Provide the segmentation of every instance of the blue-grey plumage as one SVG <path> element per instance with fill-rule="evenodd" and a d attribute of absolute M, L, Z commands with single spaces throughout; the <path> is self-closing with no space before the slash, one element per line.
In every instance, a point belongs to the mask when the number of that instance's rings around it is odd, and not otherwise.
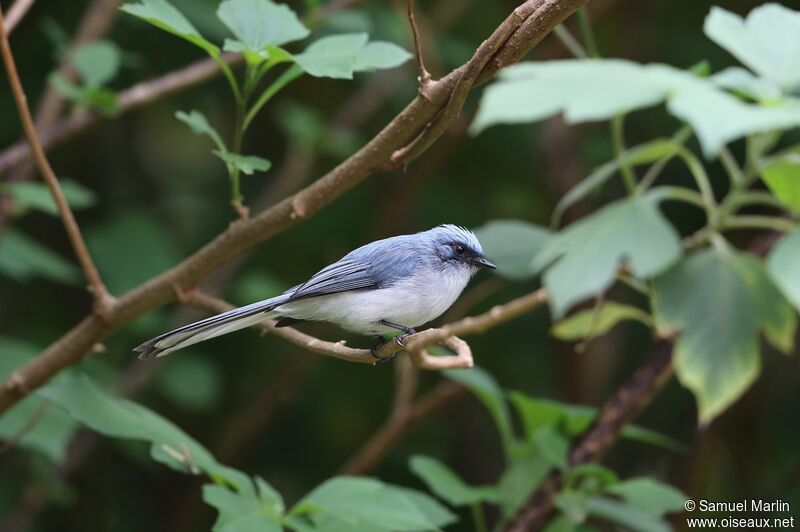
<path fill-rule="evenodd" d="M 472 232 L 464 228 L 447 224 L 417 234 L 396 236 L 372 242 L 354 250 L 335 263 L 321 270 L 304 283 L 291 288 L 279 296 L 229 311 L 173 330 L 145 342 L 135 349 L 143 359 L 162 356 L 196 343 L 256 324 L 267 319 L 278 318 L 288 321 L 327 321 L 354 332 L 372 335 L 410 330 L 437 318 L 457 299 L 474 273 L 481 267 L 494 269 L 494 265 L 484 257 L 480 243 Z"/>

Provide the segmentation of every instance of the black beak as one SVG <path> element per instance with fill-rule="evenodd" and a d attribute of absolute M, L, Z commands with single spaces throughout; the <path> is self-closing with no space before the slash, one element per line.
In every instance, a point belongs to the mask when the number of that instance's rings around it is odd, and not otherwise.
<path fill-rule="evenodd" d="M 475 264 L 479 266 L 494 270 L 495 268 L 496 270 L 496 265 L 491 262 L 484 257 L 476 257 L 471 261 Z"/>

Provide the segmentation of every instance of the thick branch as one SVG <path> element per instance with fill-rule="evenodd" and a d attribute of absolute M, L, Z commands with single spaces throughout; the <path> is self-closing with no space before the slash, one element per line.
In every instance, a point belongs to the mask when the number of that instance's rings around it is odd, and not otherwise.
<path fill-rule="evenodd" d="M 1 8 L 0 11 L 0 46 L 4 63 L 27 141 L 34 155 L 34 161 L 39 171 L 46 182 L 55 201 L 70 241 L 95 298 L 95 309 L 103 315 L 107 311 L 113 300 L 104 285 L 89 253 L 71 209 L 67 203 L 57 178 L 47 159 L 44 151 L 38 139 L 37 134 L 11 51 Z"/>
<path fill-rule="evenodd" d="M 457 81 L 465 70 L 471 68 L 469 62 L 440 80 L 430 83 L 429 99 L 418 96 L 380 132 L 357 152 L 311 185 L 245 222 L 234 223 L 223 233 L 175 267 L 121 296 L 104 320 L 90 315 L 33 360 L 13 373 L 0 388 L 0 414 L 6 410 L 27 393 L 43 384 L 56 373 L 80 360 L 89 353 L 93 345 L 136 317 L 174 298 L 176 287 L 189 288 L 221 266 L 255 245 L 269 239 L 315 213 L 388 164 L 393 153 L 413 140 L 446 104 Z M 537 8 L 532 16 L 542 18 L 540 39 L 566 15 L 565 6 L 574 11 L 587 0 L 563 0 L 557 3 L 547 0 L 530 0 L 522 5 Z M 512 15 L 519 28 L 527 21 Z M 560 15 L 554 19 L 549 10 L 556 10 Z M 503 53 L 505 45 L 497 52 Z M 536 42 L 533 38 L 524 42 Z"/>
<path fill-rule="evenodd" d="M 600 459 L 610 448 L 618 437 L 621 431 L 649 402 L 671 376 L 673 372 L 671 361 L 672 343 L 668 341 L 660 341 L 654 348 L 645 362 L 603 407 L 590 428 L 573 446 L 568 456 L 568 465 L 572 467 Z M 507 530 L 511 532 L 519 532 L 541 529 L 554 507 L 554 497 L 561 489 L 564 479 L 564 471 L 553 471 L 539 486 L 508 526 Z"/>

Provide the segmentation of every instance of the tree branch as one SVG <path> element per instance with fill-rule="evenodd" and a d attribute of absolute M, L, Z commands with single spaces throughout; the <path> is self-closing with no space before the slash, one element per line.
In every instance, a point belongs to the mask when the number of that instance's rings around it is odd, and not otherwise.
<path fill-rule="evenodd" d="M 618 437 L 621 431 L 650 401 L 672 375 L 673 371 L 671 360 L 672 342 L 667 340 L 661 340 L 653 349 L 649 357 L 635 372 L 631 377 L 602 408 L 592 425 L 573 446 L 568 457 L 568 466 L 572 467 L 600 459 L 610 448 Z M 554 507 L 554 498 L 563 485 L 564 471 L 554 470 L 537 488 L 507 527 L 508 532 L 519 532 L 541 529 Z"/>
<path fill-rule="evenodd" d="M 369 142 L 354 154 L 308 187 L 246 221 L 231 224 L 228 229 L 178 265 L 121 296 L 103 319 L 91 314 L 34 359 L 12 373 L 0 387 L 0 414 L 33 389 L 42 385 L 55 374 L 91 353 L 92 346 L 141 314 L 175 298 L 175 287 L 190 288 L 216 269 L 257 244 L 267 240 L 317 212 L 390 162 L 392 154 L 413 140 L 449 101 L 449 97 L 463 71 L 471 67 L 469 62 L 443 78 L 431 83 L 429 100 L 418 96 Z M 586 0 L 529 0 L 519 7 L 536 8 L 531 17 L 538 18 L 538 22 L 511 17 L 517 25 L 518 31 L 524 27 L 538 26 L 539 34 L 529 32 L 522 44 L 535 43 Z M 487 68 L 498 68 L 503 63 L 493 60 Z M 513 52 L 521 57 L 528 49 L 517 49 Z M 488 80 L 493 72 L 478 77 Z M 500 47 L 498 54 L 503 53 L 507 44 Z"/>
<path fill-rule="evenodd" d="M 35 0 L 16 0 L 13 5 L 9 8 L 5 22 L 5 30 L 7 35 L 10 35 L 12 32 L 34 4 Z"/>
<path fill-rule="evenodd" d="M 2 12 L 0 8 L 0 47 L 4 63 L 26 137 L 34 155 L 34 162 L 46 183 L 55 201 L 73 249 L 80 263 L 95 299 L 95 310 L 101 317 L 105 315 L 113 303 L 113 299 L 103 283 L 85 244 L 74 216 L 65 198 L 57 178 L 48 161 L 41 145 L 38 140 L 35 126 L 27 104 L 27 99 L 20 81 L 9 43 Z"/>

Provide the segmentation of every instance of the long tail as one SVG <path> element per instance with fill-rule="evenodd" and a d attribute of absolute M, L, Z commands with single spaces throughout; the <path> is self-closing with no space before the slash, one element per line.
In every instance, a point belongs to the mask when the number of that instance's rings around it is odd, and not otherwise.
<path fill-rule="evenodd" d="M 285 294 L 280 296 L 231 310 L 179 328 L 160 335 L 145 342 L 133 350 L 139 353 L 139 359 L 148 359 L 165 356 L 173 352 L 188 346 L 253 325 L 262 321 L 277 316 L 272 311 L 277 307 L 286 302 L 289 296 Z"/>

